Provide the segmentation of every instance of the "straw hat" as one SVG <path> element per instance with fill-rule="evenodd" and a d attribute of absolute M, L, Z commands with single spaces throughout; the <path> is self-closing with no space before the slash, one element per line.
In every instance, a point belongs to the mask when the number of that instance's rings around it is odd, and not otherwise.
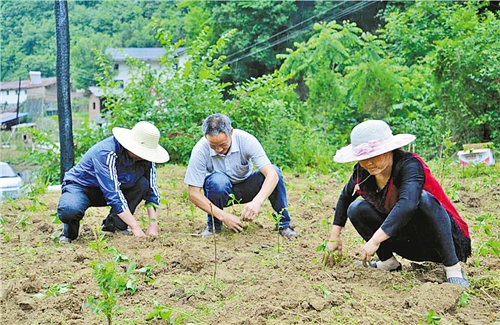
<path fill-rule="evenodd" d="M 404 146 L 414 141 L 416 137 L 410 134 L 401 134 L 393 135 L 391 129 L 388 124 L 380 120 L 369 120 L 359 124 L 353 128 L 350 136 L 351 140 L 351 144 L 340 149 L 336 153 L 334 159 L 335 162 L 344 163 L 363 160 L 377 156 L 394 150 Z"/>
<path fill-rule="evenodd" d="M 145 160 L 157 163 L 163 163 L 169 161 L 169 154 L 163 147 L 159 145 L 160 132 L 154 125 L 148 122 L 142 121 L 136 124 L 131 130 L 123 128 L 116 127 L 112 129 L 113 134 L 119 143 L 126 149 Z"/>

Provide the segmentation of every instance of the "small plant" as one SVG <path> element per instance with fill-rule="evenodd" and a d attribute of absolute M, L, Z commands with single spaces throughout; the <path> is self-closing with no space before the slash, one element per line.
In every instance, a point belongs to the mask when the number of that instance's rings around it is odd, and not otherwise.
<path fill-rule="evenodd" d="M 440 325 L 440 323 L 441 317 L 437 316 L 437 315 L 433 309 L 431 309 L 426 316 L 426 323 L 424 324 L 439 325 Z"/>
<path fill-rule="evenodd" d="M 472 227 L 478 233 L 476 234 L 483 233 L 487 236 L 488 240 L 479 242 L 479 245 L 475 249 L 479 256 L 485 257 L 488 255 L 492 255 L 500 257 L 500 234 L 497 229 L 499 225 L 497 217 L 492 214 L 486 214 L 486 215 L 477 217 L 476 220 L 478 223 Z M 475 259 L 474 264 L 479 267 L 479 259 Z"/>
<path fill-rule="evenodd" d="M 113 248 L 107 248 L 104 237 L 99 227 L 95 227 L 94 232 L 95 240 L 89 244 L 89 248 L 95 250 L 98 257 L 98 261 L 90 261 L 90 266 L 94 271 L 93 276 L 96 281 L 101 292 L 101 298 L 90 297 L 92 296 L 87 297 L 87 302 L 83 305 L 86 307 L 92 307 L 92 312 L 97 314 L 101 312 L 106 316 L 108 325 L 112 324 L 113 315 L 121 308 L 117 305 L 119 295 L 127 290 L 133 295 L 137 289 L 136 279 L 133 273 L 136 267 L 135 263 L 130 262 L 126 272 L 117 272 L 119 261 L 124 260 L 123 255 Z M 114 260 L 108 261 L 104 260 L 103 253 L 109 253 L 114 256 Z"/>
<path fill-rule="evenodd" d="M 69 292 L 72 287 L 72 286 L 68 284 L 58 285 L 60 284 L 56 284 L 52 286 L 47 288 L 42 292 L 40 293 L 34 294 L 34 298 L 35 297 L 39 299 L 44 299 L 48 297 L 55 297 L 59 294 L 63 294 Z"/>
<path fill-rule="evenodd" d="M 463 291 L 460 296 L 458 302 L 461 307 L 465 307 L 469 302 L 470 298 L 470 294 L 466 292 L 468 291 Z"/>
<path fill-rule="evenodd" d="M 29 219 L 28 216 L 24 215 L 22 215 L 22 217 L 17 222 L 15 226 L 15 227 L 20 228 L 24 230 L 26 229 L 26 227 L 31 223 L 27 220 Z"/>
<path fill-rule="evenodd" d="M 325 288 L 324 286 L 320 285 L 313 284 L 312 287 L 319 290 L 324 299 L 325 298 L 332 293 L 332 292 Z"/>
<path fill-rule="evenodd" d="M 175 310 L 175 309 L 166 305 L 159 304 L 157 301 L 153 301 L 154 307 L 152 311 L 146 316 L 145 320 L 148 321 L 156 319 L 159 319 L 168 323 L 166 324 L 180 324 L 183 320 L 182 316 L 178 315 L 176 316 L 172 315 Z"/>
<path fill-rule="evenodd" d="M 324 240 L 321 245 L 319 245 L 316 249 L 317 252 L 323 252 L 322 259 L 322 265 L 326 267 L 332 267 L 340 262 L 341 257 L 339 256 L 337 252 L 329 250 L 328 247 L 329 240 Z"/>

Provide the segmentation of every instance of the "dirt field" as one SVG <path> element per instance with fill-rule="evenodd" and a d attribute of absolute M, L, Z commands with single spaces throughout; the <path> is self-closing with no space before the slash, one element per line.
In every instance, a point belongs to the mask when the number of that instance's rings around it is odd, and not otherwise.
<path fill-rule="evenodd" d="M 337 180 L 330 175 L 300 174 L 285 173 L 293 225 L 300 236 L 296 241 L 285 241 L 274 232 L 268 202 L 255 222 L 246 226 L 245 232 L 236 235 L 226 230 L 214 239 L 204 239 L 196 235 L 205 227 L 205 215 L 189 203 L 183 179 L 184 167 L 168 165 L 159 169 L 160 190 L 164 198 L 160 215 L 161 236 L 140 240 L 116 234 L 106 236 L 104 240 L 96 241 L 93 232 L 107 214 L 106 208 L 91 208 L 83 220 L 79 239 L 64 246 L 56 242 L 62 226 L 54 222 L 59 192 L 48 193 L 38 197 L 7 201 L 1 206 L 0 241 L 1 258 L 0 281 L 0 324 L 107 324 L 105 313 L 93 313 L 92 307 L 83 307 L 89 298 L 99 302 L 103 297 L 91 264 L 114 266 L 111 273 L 122 274 L 129 269 L 129 289 L 118 295 L 112 317 L 112 324 L 167 324 L 177 322 L 181 324 L 445 324 L 500 325 L 500 260 L 493 247 L 500 251 L 499 219 L 500 175 L 498 167 L 476 175 L 465 176 L 463 171 L 445 178 L 446 189 L 469 224 L 473 239 L 474 255 L 464 266 L 472 288 L 463 294 L 459 286 L 446 283 L 443 267 L 432 263 L 414 263 L 402 259 L 403 272 L 390 273 L 353 265 L 363 241 L 349 223 L 344 233 L 344 258 L 334 268 L 326 269 L 321 265 L 322 252 L 317 250 L 329 232 L 337 196 L 344 180 Z M 108 248 L 97 253 L 96 244 L 106 244 Z M 135 214 L 143 218 L 147 215 L 142 208 Z"/>

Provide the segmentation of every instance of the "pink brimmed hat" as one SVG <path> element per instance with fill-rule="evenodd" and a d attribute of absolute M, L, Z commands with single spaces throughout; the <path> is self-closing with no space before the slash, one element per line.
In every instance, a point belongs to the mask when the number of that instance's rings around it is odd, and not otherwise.
<path fill-rule="evenodd" d="M 383 154 L 402 147 L 414 141 L 416 137 L 410 134 L 401 134 L 393 135 L 390 127 L 386 122 L 379 120 L 369 120 L 359 124 L 353 128 L 350 136 L 351 140 L 351 144 L 340 149 L 336 153 L 334 157 L 334 162 L 344 163 L 363 160 Z"/>

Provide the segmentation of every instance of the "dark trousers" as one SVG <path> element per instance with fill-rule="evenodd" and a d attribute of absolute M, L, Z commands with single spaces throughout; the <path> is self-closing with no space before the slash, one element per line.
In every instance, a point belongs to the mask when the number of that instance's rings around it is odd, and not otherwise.
<path fill-rule="evenodd" d="M 415 261 L 429 261 L 441 263 L 445 266 L 451 266 L 458 263 L 459 259 L 456 254 L 453 230 L 458 228 L 453 226 L 454 221 L 434 196 L 423 190 L 420 203 L 416 212 L 407 224 L 395 234 L 386 241 L 382 242 L 377 252 L 379 259 L 383 261 L 391 257 L 394 252 L 407 259 Z M 355 228 L 364 240 L 367 242 L 380 227 L 387 216 L 376 211 L 370 204 L 363 200 L 356 200 L 348 207 L 348 216 Z M 456 236 L 464 235 L 460 233 Z"/>
<path fill-rule="evenodd" d="M 62 235 L 74 241 L 78 236 L 81 219 L 82 220 L 86 210 L 90 207 L 102 207 L 108 205 L 101 190 L 97 187 L 86 187 L 73 183 L 65 183 L 62 187 L 62 194 L 58 203 L 57 212 L 59 218 L 64 224 Z M 149 182 L 145 177 L 141 177 L 134 185 L 127 187 L 121 187 L 122 192 L 127 200 L 129 209 L 133 215 L 138 204 L 142 201 L 149 190 Z M 122 221 L 112 209 L 107 219 L 111 219 L 118 230 L 124 230 L 128 227 L 126 223 Z"/>
<path fill-rule="evenodd" d="M 261 189 L 265 179 L 264 175 L 258 171 L 250 175 L 247 179 L 242 182 L 236 184 L 232 184 L 228 176 L 221 172 L 215 172 L 206 177 L 203 189 L 206 197 L 216 206 L 221 209 L 236 204 L 251 202 Z M 279 224 L 276 225 L 281 229 L 290 227 L 290 216 L 287 209 L 288 205 L 287 200 L 285 183 L 281 172 L 277 166 L 273 166 L 278 174 L 279 181 L 269 198 L 271 204 L 277 218 L 279 218 Z M 222 222 L 218 219 L 214 217 L 215 227 L 218 230 L 222 228 Z M 207 222 L 209 229 L 213 229 L 212 218 L 208 213 Z M 234 195 L 235 202 L 232 202 L 230 194 Z"/>

